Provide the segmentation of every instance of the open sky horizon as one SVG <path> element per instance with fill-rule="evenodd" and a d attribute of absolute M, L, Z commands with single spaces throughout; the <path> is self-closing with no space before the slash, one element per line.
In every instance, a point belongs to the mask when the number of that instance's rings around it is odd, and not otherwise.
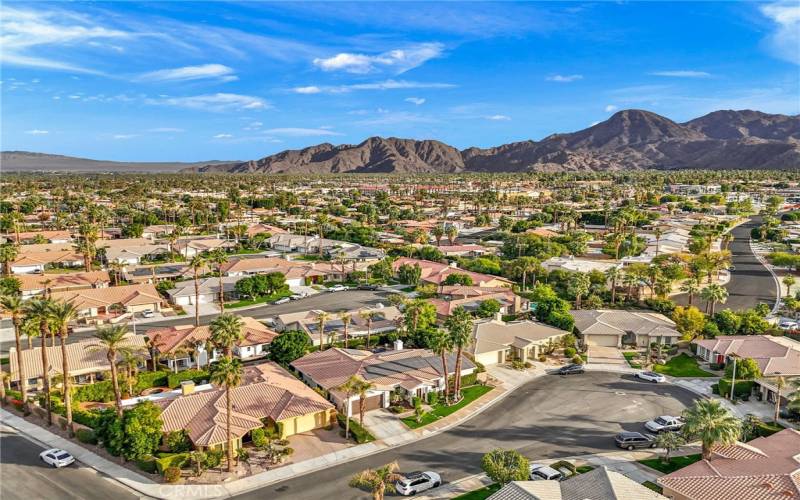
<path fill-rule="evenodd" d="M 169 161 L 248 160 L 324 142 L 353 144 L 375 135 L 438 140 L 462 149 L 470 146 L 487 147 L 583 129 L 623 109 L 646 109 L 681 123 L 719 109 L 747 109 L 791 115 L 800 114 L 800 4 L 796 2 L 570 2 L 490 3 L 336 2 L 322 3 L 200 2 L 11 2 L 1 4 L 0 90 L 3 150 L 23 150 L 119 161 Z"/>

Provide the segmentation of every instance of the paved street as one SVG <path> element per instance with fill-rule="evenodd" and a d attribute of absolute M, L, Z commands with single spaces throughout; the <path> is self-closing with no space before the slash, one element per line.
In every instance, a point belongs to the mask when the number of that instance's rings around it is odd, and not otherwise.
<path fill-rule="evenodd" d="M 319 500 L 328 498 L 345 499 L 368 499 L 371 495 L 348 487 L 347 482 L 352 475 L 366 468 L 379 466 L 397 459 L 402 471 L 431 470 L 441 473 L 446 483 L 480 472 L 480 459 L 484 453 L 496 447 L 514 448 L 533 459 L 566 457 L 614 450 L 613 435 L 622 430 L 640 431 L 647 419 L 664 414 L 679 414 L 695 397 L 687 390 L 671 385 L 657 385 L 637 381 L 630 375 L 593 372 L 582 376 L 562 377 L 553 375 L 537 379 L 520 388 L 500 402 L 461 425 L 433 437 L 368 457 L 272 485 L 240 496 L 247 499 L 275 498 Z"/>
<path fill-rule="evenodd" d="M 731 274 L 731 280 L 726 286 L 729 293 L 728 301 L 723 305 L 717 305 L 716 310 L 727 308 L 735 311 L 739 311 L 753 307 L 760 303 L 766 303 L 772 308 L 777 296 L 777 288 L 771 273 L 758 260 L 752 252 L 749 245 L 750 230 L 761 222 L 761 217 L 752 217 L 750 221 L 734 228 L 732 232 L 735 238 L 730 247 L 732 254 L 732 259 L 735 269 Z M 689 297 L 684 294 L 672 297 L 677 304 L 686 305 Z M 705 307 L 705 301 L 696 297 L 694 302 L 702 311 Z"/>
<path fill-rule="evenodd" d="M 44 464 L 37 455 L 44 449 L 19 435 L 14 430 L 0 425 L 0 497 L 4 500 L 69 499 L 107 499 L 122 500 L 138 498 L 126 489 L 89 468 L 77 463 L 63 469 L 54 469 Z"/>

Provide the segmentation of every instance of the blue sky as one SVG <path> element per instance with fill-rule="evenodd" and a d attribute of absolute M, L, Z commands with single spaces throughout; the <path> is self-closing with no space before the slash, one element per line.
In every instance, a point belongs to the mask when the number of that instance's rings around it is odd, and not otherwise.
<path fill-rule="evenodd" d="M 2 150 L 27 150 L 115 160 L 176 161 L 259 158 L 278 151 L 325 142 L 355 144 L 372 135 L 438 139 L 458 147 L 491 146 L 585 128 L 622 109 L 639 107 L 682 122 L 717 109 L 755 109 L 773 113 L 800 114 L 800 5 L 796 2 L 752 3 L 727 2 L 401 3 L 323 3 L 55 2 L 4 2 L 2 6 L 2 51 L 0 55 L 2 111 Z"/>

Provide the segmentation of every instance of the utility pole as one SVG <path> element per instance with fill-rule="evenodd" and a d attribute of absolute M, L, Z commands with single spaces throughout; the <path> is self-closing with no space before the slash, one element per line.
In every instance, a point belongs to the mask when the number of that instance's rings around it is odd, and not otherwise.
<path fill-rule="evenodd" d="M 730 399 L 733 403 L 734 399 L 735 380 L 736 372 L 736 361 L 738 356 L 732 354 L 733 362 L 732 378 L 731 385 L 730 395 Z"/>

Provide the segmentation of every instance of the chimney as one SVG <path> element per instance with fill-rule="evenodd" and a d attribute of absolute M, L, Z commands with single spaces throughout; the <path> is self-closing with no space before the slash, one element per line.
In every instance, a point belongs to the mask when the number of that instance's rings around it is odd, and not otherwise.
<path fill-rule="evenodd" d="M 403 350 L 403 341 L 400 339 L 396 339 L 393 344 L 394 346 L 394 350 L 399 351 Z"/>
<path fill-rule="evenodd" d="M 183 396 L 188 395 L 194 393 L 195 389 L 195 386 L 194 381 L 190 380 L 186 380 L 181 382 L 181 391 Z"/>

